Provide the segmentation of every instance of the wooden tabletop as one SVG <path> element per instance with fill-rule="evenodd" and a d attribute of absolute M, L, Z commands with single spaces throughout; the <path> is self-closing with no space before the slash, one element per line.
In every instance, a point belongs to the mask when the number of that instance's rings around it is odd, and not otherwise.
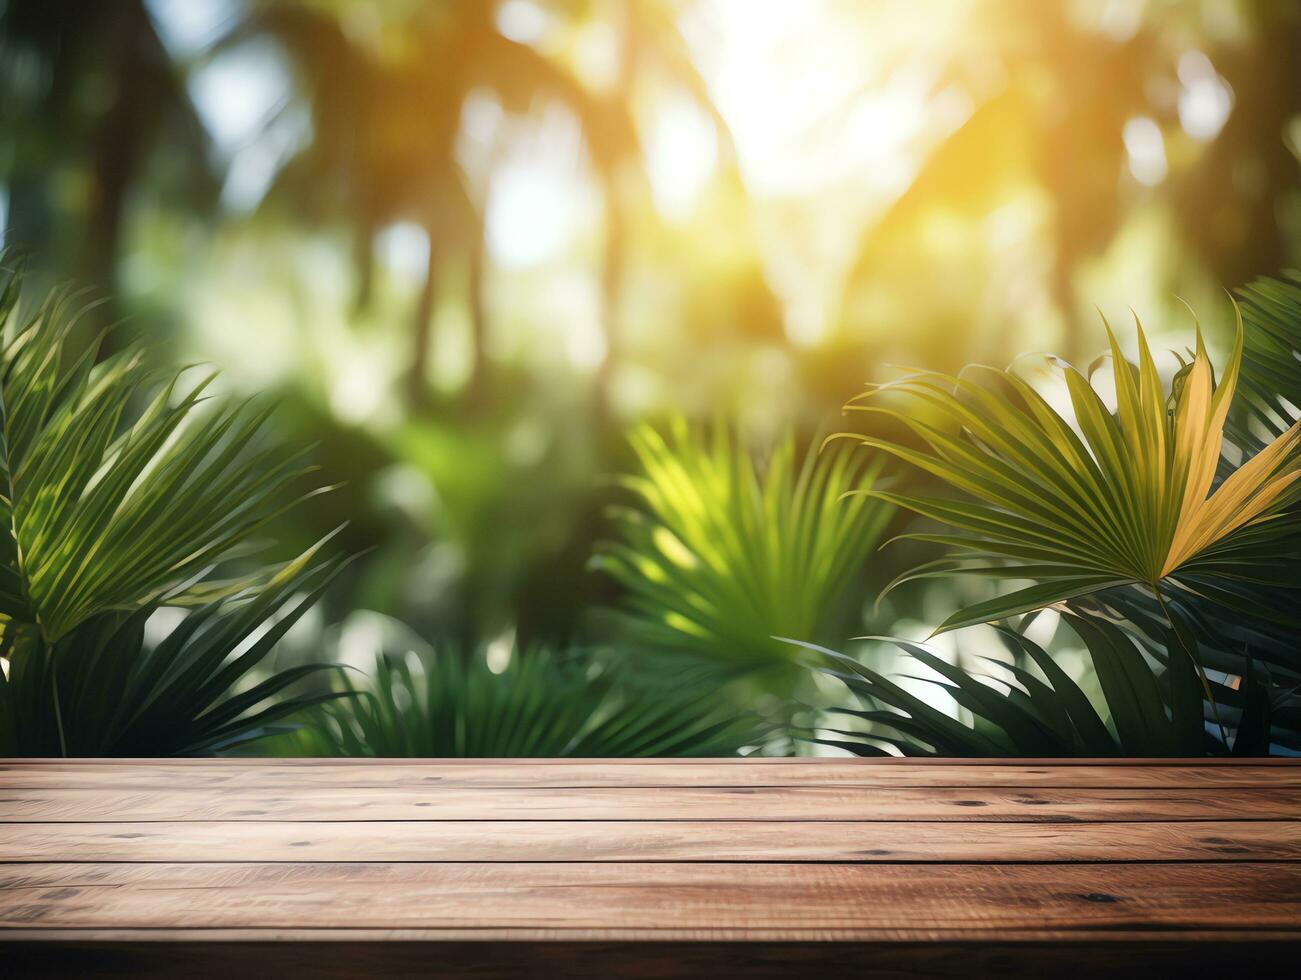
<path fill-rule="evenodd" d="M 687 969 L 758 975 L 831 967 L 836 972 L 944 973 L 1149 972 L 1175 965 L 1232 975 L 1234 967 L 1294 964 L 1301 949 L 1301 765 L 1281 760 L 1217 761 L 1035 762 L 756 759 L 715 761 L 0 760 L 0 963 L 30 973 L 208 972 L 225 975 L 247 963 L 343 976 L 388 969 L 664 975 Z"/>

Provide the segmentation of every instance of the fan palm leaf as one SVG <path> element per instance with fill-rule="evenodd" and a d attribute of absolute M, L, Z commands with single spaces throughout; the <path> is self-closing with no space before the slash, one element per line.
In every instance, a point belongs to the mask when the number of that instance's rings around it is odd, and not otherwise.
<path fill-rule="evenodd" d="M 29 313 L 20 302 L 21 275 L 12 272 L 0 287 L 0 669 L 0 755 L 193 754 L 218 751 L 266 733 L 269 723 L 314 703 L 311 698 L 282 698 L 289 685 L 327 667 L 315 663 L 267 675 L 260 666 L 273 646 L 323 589 L 339 562 L 317 560 L 324 541 L 288 563 L 221 580 L 207 577 L 213 568 L 250 551 L 251 536 L 285 510 L 280 491 L 305 471 L 297 455 L 276 446 L 254 447 L 268 410 L 242 405 L 200 409 L 213 375 L 186 382 L 186 373 L 152 369 L 139 351 L 127 350 L 96 363 L 97 344 L 76 353 L 71 345 L 79 298 L 67 293 L 53 295 Z M 147 641 L 145 624 L 163 605 L 194 608 L 157 644 Z"/>
<path fill-rule="evenodd" d="M 56 294 L 28 315 L 19 308 L 19 276 L 12 275 L 0 296 L 0 322 L 5 330 L 0 352 L 0 559 L 0 617 L 6 647 L 32 635 L 52 644 L 98 613 L 131 610 L 156 603 L 165 594 L 174 602 L 186 602 L 186 591 L 176 588 L 230 555 L 286 509 L 280 493 L 307 470 L 299 456 L 278 446 L 253 449 L 269 410 L 245 403 L 202 410 L 213 373 L 186 382 L 186 374 L 152 369 L 138 350 L 127 350 L 95 363 L 95 344 L 77 355 L 70 349 L 77 297 Z M 227 583 L 233 593 L 250 582 Z"/>
<path fill-rule="evenodd" d="M 755 667 L 790 666 L 791 650 L 773 636 L 815 637 L 823 630 L 834 603 L 843 595 L 888 521 L 892 509 L 866 498 L 840 499 L 858 481 L 874 477 L 875 467 L 862 468 L 848 452 L 809 453 L 800 461 L 792 438 L 784 439 L 761 468 L 721 425 L 708 438 L 678 417 L 666 436 L 647 424 L 635 429 L 630 438 L 643 471 L 621 481 L 642 507 L 612 510 L 622 540 L 605 544 L 594 562 L 627 589 L 624 621 L 639 645 L 734 666 Z"/>
<path fill-rule="evenodd" d="M 52 643 L 40 640 L 16 652 L 0 680 L 0 756 L 142 756 L 203 755 L 227 751 L 237 745 L 278 732 L 274 722 L 341 695 L 334 692 L 286 696 L 288 689 L 312 675 L 338 668 L 316 662 L 270 672 L 263 669 L 267 657 L 294 623 L 309 609 L 342 566 L 341 560 L 316 561 L 322 541 L 298 558 L 272 570 L 263 586 L 210 602 L 189 611 L 157 643 L 146 640 L 146 623 L 160 608 L 154 603 L 126 612 L 96 614 Z"/>
<path fill-rule="evenodd" d="M 916 642 L 892 637 L 869 638 L 895 646 L 930 673 L 911 679 L 934 685 L 968 714 L 969 721 L 955 718 L 933 702 L 852 657 L 809 644 L 799 644 L 817 653 L 816 669 L 846 684 L 859 706 L 834 708 L 831 713 L 855 720 L 852 729 L 821 726 L 811 740 L 861 755 L 886 754 L 886 747 L 906 755 L 1012 757 L 1199 756 L 1209 754 L 1260 754 L 1269 750 L 1272 716 L 1296 710 L 1296 697 L 1272 703 L 1265 683 L 1253 673 L 1239 691 L 1216 682 L 1215 696 L 1228 729 L 1207 725 L 1203 688 L 1189 658 L 1146 644 L 1123 627 L 1096 617 L 1066 613 L 1065 621 L 1085 646 L 1099 692 L 1091 696 L 1057 662 L 1049 652 L 1018 631 L 1005 626 L 995 627 L 1011 659 L 982 658 L 1012 677 L 995 681 L 949 663 Z"/>
<path fill-rule="evenodd" d="M 517 757 L 621 758 L 625 757 L 734 755 L 744 747 L 758 745 L 768 734 L 758 718 L 726 713 L 714 689 L 690 670 L 670 681 L 632 675 L 624 660 L 615 661 L 591 651 L 536 649 L 512 651 L 506 664 L 492 664 L 482 655 L 465 656 L 433 649 L 401 627 L 399 645 L 391 639 L 395 631 L 390 621 L 385 648 L 376 652 L 367 680 L 346 679 L 339 689 L 347 697 L 320 707 L 307 716 L 308 725 L 286 744 L 297 754 L 337 756 L 510 758 Z"/>
<path fill-rule="evenodd" d="M 880 436 L 846 434 L 850 438 L 900 457 L 964 493 L 961 501 L 866 488 L 863 492 L 948 525 L 959 533 L 911 535 L 950 547 L 950 557 L 899 579 L 958 573 L 1034 581 L 1030 586 L 959 611 L 942 623 L 938 631 L 991 621 L 1120 586 L 1140 584 L 1158 593 L 1164 583 L 1199 591 L 1269 578 L 1267 562 L 1254 570 L 1256 559 L 1268 559 L 1301 489 L 1301 425 L 1291 424 L 1215 487 L 1226 424 L 1243 357 L 1243 328 L 1240 314 L 1232 354 L 1217 385 L 1199 329 L 1193 360 L 1167 395 L 1140 325 L 1138 366 L 1127 362 L 1108 327 L 1116 405 L 1114 414 L 1082 373 L 1068 366 L 1064 373 L 1075 425 L 1017 373 L 976 367 L 957 377 L 924 372 L 875 388 L 868 397 L 899 396 L 901 404 L 851 403 L 850 408 L 889 416 L 905 424 L 925 445 L 920 449 Z"/>
<path fill-rule="evenodd" d="M 1230 411 L 1229 426 L 1234 443 L 1255 452 L 1271 438 L 1279 436 L 1295 423 L 1301 411 L 1301 291 L 1301 273 L 1291 272 L 1278 279 L 1262 278 L 1239 290 L 1245 320 L 1248 324 L 1238 396 Z"/>

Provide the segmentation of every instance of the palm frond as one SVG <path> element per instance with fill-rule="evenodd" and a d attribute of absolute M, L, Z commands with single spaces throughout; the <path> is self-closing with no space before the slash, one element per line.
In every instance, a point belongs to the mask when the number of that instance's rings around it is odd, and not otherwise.
<path fill-rule="evenodd" d="M 594 563 L 627 589 L 624 619 L 637 645 L 743 667 L 790 666 L 791 650 L 774 636 L 816 637 L 825 629 L 828 613 L 850 584 L 890 518 L 891 508 L 863 497 L 841 498 L 853 485 L 874 479 L 876 467 L 862 467 L 848 452 L 809 453 L 800 461 L 792 438 L 782 441 L 761 468 L 721 425 L 708 437 L 692 430 L 678 417 L 665 436 L 650 426 L 640 426 L 630 437 L 643 471 L 622 481 L 641 506 L 613 510 L 621 540 L 604 544 Z"/>
<path fill-rule="evenodd" d="M 852 403 L 851 408 L 895 418 L 921 439 L 924 449 L 873 435 L 848 437 L 898 456 L 961 492 L 961 500 L 866 489 L 866 493 L 948 525 L 958 533 L 912 535 L 950 547 L 950 560 L 902 579 L 939 574 L 969 574 L 1031 581 L 1035 584 L 961 610 L 941 624 L 940 631 L 992 621 L 1121 586 L 1142 584 L 1156 590 L 1166 583 L 1201 594 L 1217 589 L 1228 595 L 1236 583 L 1262 574 L 1251 570 L 1279 556 L 1279 533 L 1296 519 L 1289 512 L 1301 496 L 1301 425 L 1293 423 L 1216 485 L 1227 418 L 1240 373 L 1244 328 L 1239 317 L 1234 349 L 1217 386 L 1199 330 L 1194 358 L 1170 395 L 1165 391 L 1140 326 L 1138 366 L 1125 361 L 1114 335 L 1109 332 L 1116 408 L 1113 414 L 1082 372 L 1064 368 L 1074 420 L 1065 417 L 1016 372 L 974 367 L 957 377 L 923 372 L 869 391 L 871 404 Z M 898 403 L 877 404 L 894 395 Z"/>
<path fill-rule="evenodd" d="M 769 734 L 758 718 L 730 714 L 721 707 L 714 688 L 692 673 L 659 683 L 630 674 L 624 661 L 601 656 L 592 651 L 514 650 L 505 664 L 491 663 L 485 656 L 436 651 L 389 622 L 389 639 L 376 651 L 368 680 L 348 679 L 341 689 L 346 698 L 324 705 L 307 716 L 308 726 L 280 747 L 301 755 L 506 758 L 519 757 L 622 758 L 626 757 L 735 755 L 740 749 L 758 745 Z"/>
<path fill-rule="evenodd" d="M 21 310 L 18 276 L 12 275 L 0 293 L 0 322 L 5 330 L 0 353 L 0 527 L 0 606 L 6 647 L 21 635 L 38 635 L 49 644 L 57 642 L 91 617 L 110 611 L 128 611 L 184 596 L 184 585 L 226 557 L 286 509 L 281 492 L 307 470 L 300 457 L 279 447 L 252 448 L 270 409 L 243 404 L 201 410 L 213 373 L 187 383 L 186 374 L 151 369 L 140 351 L 126 350 L 96 364 L 96 344 L 77 354 L 70 350 L 77 298 L 55 294 L 28 315 Z M 251 583 L 242 580 L 230 586 L 233 593 Z"/>
<path fill-rule="evenodd" d="M 844 683 L 859 704 L 831 710 L 851 721 L 853 727 L 820 727 L 812 740 L 861 755 L 886 754 L 887 747 L 906 755 L 1020 757 L 1199 756 L 1209 754 L 1264 754 L 1278 731 L 1270 726 L 1301 706 L 1294 695 L 1271 699 L 1266 681 L 1253 673 L 1239 689 L 1213 683 L 1218 709 L 1212 712 L 1190 658 L 1145 644 L 1128 630 L 1100 618 L 1069 613 L 1063 617 L 1085 647 L 1101 698 L 1092 697 L 1058 663 L 1050 653 L 1017 630 L 995 626 L 1009 656 L 990 663 L 1011 675 L 1010 681 L 991 681 L 938 657 L 920 643 L 896 638 L 875 638 L 899 648 L 931 673 L 919 679 L 951 698 L 970 719 L 961 721 L 891 678 L 846 655 L 808 644 L 799 644 L 819 654 L 815 669 Z"/>
<path fill-rule="evenodd" d="M 9 272 L 0 286 L 0 658 L 0 755 L 147 755 L 212 753 L 266 733 L 268 724 L 313 702 L 309 699 L 281 697 L 290 685 L 326 667 L 312 664 L 268 675 L 260 667 L 272 647 L 323 589 L 339 562 L 318 560 L 324 541 L 291 562 L 223 579 L 209 577 L 214 569 L 253 551 L 251 537 L 285 510 L 282 491 L 307 469 L 280 446 L 254 447 L 268 410 L 247 405 L 203 407 L 212 373 L 187 383 L 187 373 L 156 370 L 139 351 L 127 350 L 96 363 L 97 344 L 73 351 L 78 296 L 58 292 L 28 312 L 20 301 L 21 273 Z M 164 605 L 193 609 L 161 642 L 148 642 L 145 623 Z"/>
<path fill-rule="evenodd" d="M 1260 278 L 1238 291 L 1247 328 L 1238 393 L 1229 415 L 1229 430 L 1235 444 L 1251 452 L 1259 451 L 1269 439 L 1278 437 L 1295 424 L 1301 412 L 1301 273 L 1291 272 L 1280 278 Z"/>
<path fill-rule="evenodd" d="M 53 642 L 39 641 L 14 652 L 6 676 L 0 677 L 0 756 L 138 756 L 215 754 L 279 731 L 274 723 L 322 701 L 339 697 L 337 693 L 284 696 L 287 690 L 312 675 L 338 669 L 328 664 L 307 664 L 269 673 L 262 666 L 277 643 L 314 603 L 341 567 L 341 560 L 315 561 L 323 542 L 272 572 L 266 586 L 214 601 L 187 613 L 156 643 L 146 640 L 146 623 L 159 609 L 152 604 L 127 612 L 99 613 Z"/>

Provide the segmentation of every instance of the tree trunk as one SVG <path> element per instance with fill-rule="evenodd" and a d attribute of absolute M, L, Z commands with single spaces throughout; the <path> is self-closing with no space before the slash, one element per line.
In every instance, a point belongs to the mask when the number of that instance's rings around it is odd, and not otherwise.
<path fill-rule="evenodd" d="M 600 289 L 600 315 L 605 344 L 605 354 L 598 371 L 597 382 L 598 409 L 603 418 L 609 414 L 612 406 L 614 378 L 621 352 L 620 310 L 624 280 L 626 215 L 616 173 L 607 173 L 603 183 L 605 222 Z"/>
<path fill-rule="evenodd" d="M 113 34 L 112 45 L 114 103 L 101 120 L 92 149 L 93 194 L 86 222 L 86 231 L 77 258 L 77 274 L 104 300 L 90 316 L 88 326 L 95 331 L 118 321 L 115 275 L 122 237 L 127 197 L 136 176 L 151 127 L 160 108 L 157 90 L 152 83 L 149 61 L 164 56 L 156 42 L 143 4 L 134 0 L 117 5 L 118 14 L 107 22 Z M 109 334 L 100 349 L 103 357 L 121 344 Z"/>
<path fill-rule="evenodd" d="M 439 261 L 435 232 L 430 227 L 426 232 L 428 240 L 427 264 L 424 279 L 412 322 L 412 352 L 408 382 L 408 405 L 414 411 L 425 409 L 429 403 L 429 388 L 427 376 L 432 340 L 432 321 L 435 307 Z"/>
<path fill-rule="evenodd" d="M 614 381 L 622 351 L 620 317 L 625 274 L 628 225 L 628 214 L 620 181 L 621 161 L 616 151 L 602 166 L 602 180 L 605 214 L 605 232 L 603 248 L 601 278 L 601 323 L 604 334 L 606 350 L 596 381 L 598 416 L 603 421 L 609 418 L 612 410 Z M 617 79 L 610 97 L 615 104 L 630 105 L 632 85 L 636 70 L 637 50 L 632 11 L 626 4 L 621 11 L 620 59 Z"/>
<path fill-rule="evenodd" d="M 491 395 L 485 348 L 489 329 L 485 290 L 486 250 L 484 222 L 480 219 L 474 229 L 469 244 L 467 275 L 468 302 L 471 330 L 471 368 L 467 388 L 467 399 L 473 407 L 485 406 Z"/>
<path fill-rule="evenodd" d="M 374 240 L 376 232 L 373 221 L 363 220 L 356 230 L 353 244 L 354 250 L 354 265 L 358 278 L 356 294 L 354 298 L 353 311 L 355 315 L 369 310 L 372 301 L 375 264 L 375 249 Z"/>

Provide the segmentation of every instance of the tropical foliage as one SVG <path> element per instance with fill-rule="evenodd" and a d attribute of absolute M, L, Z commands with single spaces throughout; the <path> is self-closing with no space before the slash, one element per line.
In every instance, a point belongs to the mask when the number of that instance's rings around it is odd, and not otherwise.
<path fill-rule="evenodd" d="M 1225 424 L 1240 370 L 1244 336 L 1240 319 L 1234 349 L 1218 386 L 1199 331 L 1194 359 L 1179 375 L 1173 392 L 1166 393 L 1140 327 L 1138 367 L 1127 362 L 1110 330 L 1112 373 L 1117 402 L 1114 415 L 1084 374 L 1067 365 L 1063 370 L 1074 418 L 1065 417 L 1014 370 L 995 372 L 977 367 L 960 377 L 924 373 L 876 388 L 871 396 L 902 395 L 898 406 L 854 403 L 855 410 L 887 415 L 902 422 L 926 444 L 922 450 L 870 434 L 855 438 L 910 462 L 966 494 L 962 501 L 879 490 L 864 491 L 947 525 L 960 533 L 912 535 L 949 547 L 952 558 L 909 576 L 961 573 L 1036 582 L 1032 586 L 957 612 L 940 626 L 941 630 L 992 621 L 1118 586 L 1143 585 L 1160 594 L 1163 588 L 1199 589 L 1225 595 L 1221 580 L 1275 582 L 1277 563 L 1287 558 L 1271 545 L 1295 521 L 1286 514 L 1301 496 L 1301 426 L 1296 423 L 1236 468 L 1212 490 L 1223 448 Z"/>
<path fill-rule="evenodd" d="M 1006 649 L 1005 659 L 988 658 L 987 673 L 966 670 L 932 653 L 921 643 L 895 638 L 874 638 L 893 645 L 935 676 L 905 675 L 954 700 L 970 717 L 970 723 L 954 718 L 929 698 L 850 656 L 805 644 L 831 662 L 824 672 L 842 681 L 859 703 L 834 708 L 831 713 L 851 720 L 856 727 L 821 726 L 811 740 L 861 755 L 886 755 L 885 745 L 905 755 L 1054 757 L 1183 756 L 1210 754 L 1264 754 L 1269 746 L 1269 690 L 1255 674 L 1247 676 L 1241 692 L 1212 681 L 1227 728 L 1207 727 L 1203 719 L 1203 688 L 1191 659 L 1178 652 L 1169 657 L 1163 649 L 1147 647 L 1119 626 L 1103 619 L 1066 613 L 1066 621 L 1087 650 L 1090 670 L 1100 694 L 1094 698 L 1045 648 L 1009 626 L 993 626 Z M 1301 701 L 1289 698 L 1293 718 Z M 1008 681 L 994 676 L 1000 670 L 1012 675 Z"/>
<path fill-rule="evenodd" d="M 147 624 L 160 607 L 151 603 L 132 612 L 105 613 L 92 619 L 55 644 L 14 657 L 6 680 L 0 682 L 0 756 L 116 756 L 211 755 L 285 730 L 276 723 L 336 694 L 285 696 L 288 688 L 329 667 L 309 663 L 273 673 L 261 670 L 274 646 L 313 604 L 333 577 L 339 561 L 312 562 L 310 553 L 280 569 L 267 585 L 242 597 L 213 601 L 187 614 L 159 639 L 150 639 Z"/>
<path fill-rule="evenodd" d="M 595 562 L 628 590 L 623 622 L 637 645 L 745 668 L 790 668 L 793 651 L 775 637 L 817 638 L 825 632 L 837 601 L 842 598 L 884 529 L 892 509 L 862 496 L 840 499 L 857 482 L 874 480 L 877 469 L 863 467 L 850 452 L 807 453 L 801 461 L 792 438 L 782 440 L 761 467 L 725 426 L 718 426 L 708 435 L 693 430 L 679 417 L 664 435 L 651 426 L 640 426 L 630 437 L 643 471 L 620 481 L 641 506 L 613 509 L 621 540 L 605 544 Z"/>
<path fill-rule="evenodd" d="M 404 757 L 612 757 L 733 755 L 767 737 L 758 718 L 729 714 L 699 670 L 664 682 L 636 676 L 625 663 L 589 651 L 536 649 L 508 651 L 503 663 L 489 657 L 434 650 L 395 621 L 370 616 L 379 643 L 363 679 L 349 673 L 340 688 L 348 697 L 321 706 L 308 715 L 308 725 L 283 744 L 285 750 L 308 755 Z"/>
<path fill-rule="evenodd" d="M 922 373 L 874 389 L 865 410 L 903 422 L 922 446 L 872 434 L 860 441 L 912 463 L 961 493 L 957 498 L 865 490 L 958 532 L 924 530 L 909 536 L 948 548 L 948 555 L 895 581 L 962 574 L 1034 584 L 957 611 L 936 632 L 1015 618 L 1046 607 L 1059 609 L 1088 650 L 1106 708 L 1099 714 L 1044 651 L 1005 624 L 999 632 L 1026 661 L 1008 692 L 989 687 L 906 641 L 892 641 L 945 678 L 955 700 L 975 716 L 974 729 L 958 723 L 867 667 L 837 671 L 855 693 L 906 714 L 868 708 L 859 717 L 888 726 L 880 742 L 909 741 L 909 750 L 988 754 L 1187 754 L 1266 751 L 1271 743 L 1301 749 L 1296 590 L 1301 584 L 1298 530 L 1301 525 L 1301 428 L 1293 400 L 1301 376 L 1301 289 L 1295 279 L 1259 282 L 1245 292 L 1233 349 L 1217 385 L 1199 332 L 1191 361 L 1184 361 L 1167 395 L 1140 327 L 1138 365 L 1127 362 L 1110 332 L 1114 412 L 1083 373 L 1064 367 L 1071 413 L 1062 413 L 1014 370 L 971 369 L 958 377 Z"/>
<path fill-rule="evenodd" d="M 255 735 L 289 706 L 268 701 L 316 666 L 267 677 L 237 695 L 231 694 L 304 607 L 298 602 L 277 622 L 277 615 L 297 591 L 318 592 L 337 563 L 315 563 L 316 547 L 293 562 L 231 577 L 212 578 L 213 568 L 250 550 L 253 536 L 284 511 L 284 490 L 306 472 L 300 457 L 277 446 L 255 446 L 267 409 L 238 405 L 205 411 L 199 406 L 212 374 L 188 384 L 177 374 L 150 367 L 141 351 L 128 349 L 97 362 L 95 344 L 77 354 L 71 345 L 77 297 L 56 294 L 31 311 L 21 305 L 21 275 L 9 274 L 0 295 L 4 339 L 0 354 L 0 654 L 6 668 L 0 683 L 0 750 L 15 754 L 180 753 L 206 751 Z M 146 641 L 146 620 L 161 606 L 197 607 L 166 638 L 154 645 Z"/>
<path fill-rule="evenodd" d="M 1240 355 L 1226 320 L 1171 358 L 1124 323 L 1105 357 L 1089 308 L 1143 308 L 1145 324 L 1178 322 L 1177 295 L 1209 311 L 1225 285 L 1299 262 L 1297 4 L 1266 0 L 1101 3 L 971 0 L 935 19 L 914 2 L 754 4 L 690 0 L 0 0 L 0 239 L 30 255 L 31 286 L 75 279 L 97 298 L 61 293 L 19 315 L 16 284 L 0 274 L 0 747 L 22 752 L 418 751 L 379 732 L 435 715 L 477 730 L 428 751 L 569 751 L 574 730 L 618 701 L 620 717 L 654 717 L 655 699 L 765 717 L 764 751 L 785 751 L 789 724 L 852 686 L 866 701 L 812 737 L 904 752 L 1241 752 L 1301 750 L 1298 572 L 1301 277 L 1243 288 Z M 886 362 L 928 367 L 855 402 L 846 427 L 867 433 L 869 454 L 839 442 L 806 456 L 822 426 Z M 328 639 L 360 609 L 397 618 L 420 640 L 359 649 Z M 569 735 L 502 727 L 551 693 L 575 703 Z M 809 654 L 775 636 L 852 652 L 870 675 L 836 664 L 848 680 L 804 669 Z M 869 555 L 891 513 L 914 511 L 913 539 Z M 310 497 L 303 459 L 281 447 L 310 447 L 310 459 L 346 489 Z M 1048 345 L 1080 369 L 1028 357 L 1001 371 L 1015 352 Z M 212 398 L 225 390 L 274 394 L 280 409 Z M 705 427 L 630 428 L 678 411 Z M 220 362 L 222 378 L 165 365 Z M 764 452 L 737 433 L 781 433 Z M 861 632 L 908 638 L 843 647 Z"/>
<path fill-rule="evenodd" d="M 1301 273 L 1292 272 L 1279 279 L 1260 279 L 1239 291 L 1244 319 L 1250 326 L 1245 339 L 1238 399 L 1230 408 L 1229 421 L 1233 442 L 1253 450 L 1264 446 L 1264 440 L 1281 435 L 1294 425 L 1301 401 L 1301 373 L 1297 366 L 1297 353 L 1301 348 Z"/>

